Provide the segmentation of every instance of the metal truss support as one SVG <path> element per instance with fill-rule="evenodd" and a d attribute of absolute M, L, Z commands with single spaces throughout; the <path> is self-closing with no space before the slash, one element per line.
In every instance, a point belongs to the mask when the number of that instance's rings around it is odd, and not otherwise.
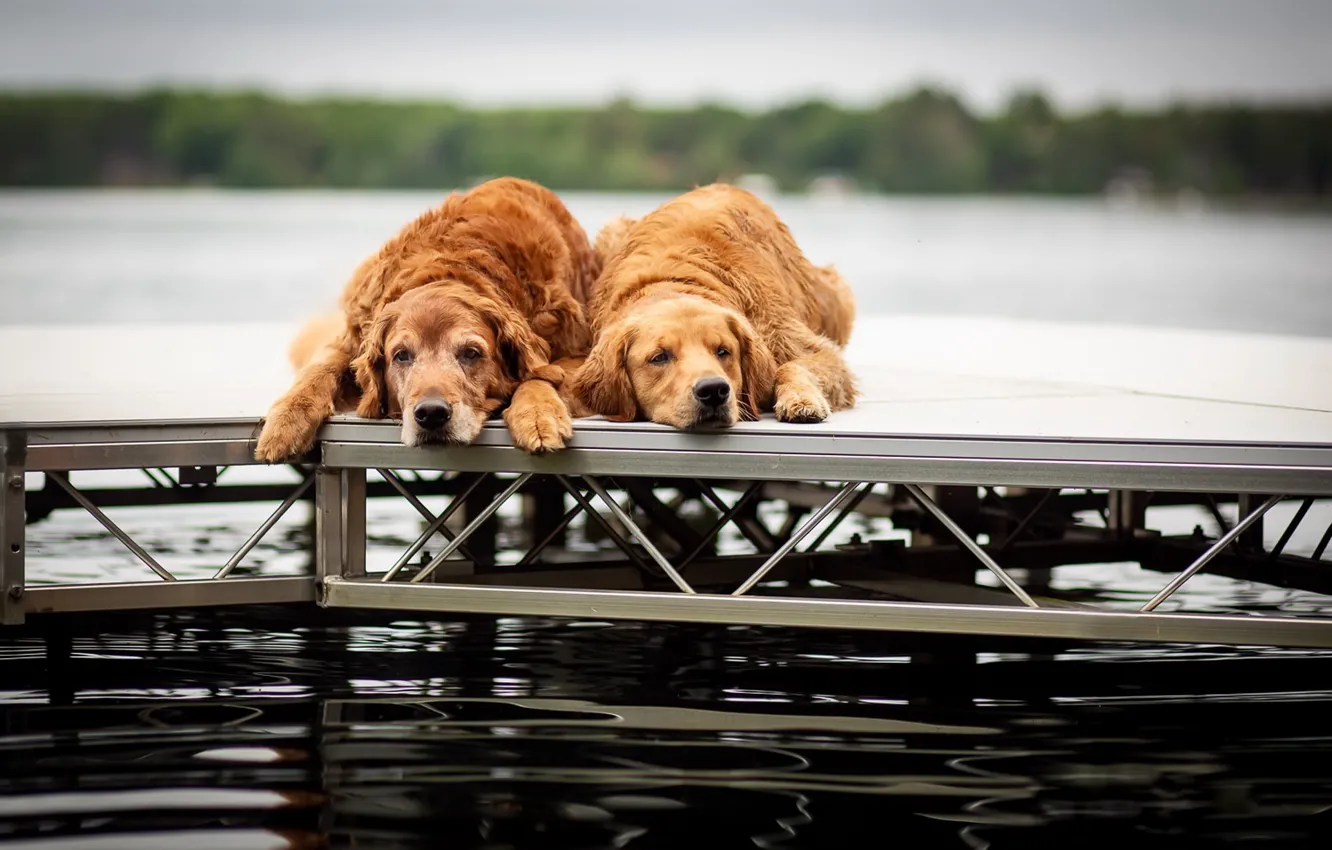
<path fill-rule="evenodd" d="M 47 478 L 63 489 L 81 506 L 101 524 L 141 561 L 160 577 L 167 581 L 177 581 L 176 577 L 162 566 L 145 550 L 70 483 L 67 472 L 47 471 Z"/>
<path fill-rule="evenodd" d="M 934 505 L 949 516 L 952 526 L 945 525 L 943 530 L 955 537 L 952 527 L 962 528 L 968 536 L 981 530 L 983 500 L 977 487 L 931 483 L 920 488 Z M 911 546 L 933 546 L 940 538 L 938 523 L 929 521 L 934 512 L 926 511 L 927 516 L 920 517 L 919 521 L 911 530 Z M 991 497 L 1002 500 L 993 487 L 984 488 Z"/>
<path fill-rule="evenodd" d="M 874 489 L 876 482 L 868 482 L 852 497 L 846 501 L 837 515 L 829 525 L 825 527 L 815 539 L 804 551 L 808 553 L 816 551 L 822 544 L 860 504 Z"/>
<path fill-rule="evenodd" d="M 1004 570 L 916 484 L 904 484 L 905 488 L 920 505 L 928 511 L 953 534 L 956 539 L 975 556 L 1012 592 L 1028 607 L 1037 608 L 1037 604 L 1015 580 Z"/>
<path fill-rule="evenodd" d="M 343 507 L 343 519 L 344 575 L 363 576 L 366 570 L 366 556 L 367 552 L 366 537 L 367 482 L 365 469 L 351 468 L 341 470 L 341 479 Z"/>
<path fill-rule="evenodd" d="M 1172 595 L 1187 581 L 1259 520 L 1274 506 L 1283 499 L 1284 495 L 1274 495 L 1249 513 L 1205 551 L 1188 567 L 1176 576 L 1160 591 L 1139 610 L 1142 612 L 1151 612 Z"/>
<path fill-rule="evenodd" d="M 245 557 L 260 541 L 303 494 L 307 491 L 314 481 L 314 473 L 305 478 L 298 486 L 242 545 L 224 565 L 214 574 L 213 579 L 226 579 Z"/>
<path fill-rule="evenodd" d="M 701 544 L 705 549 L 710 541 L 705 538 L 701 540 L 697 532 L 671 507 L 658 500 L 650 481 L 637 480 L 628 478 L 618 482 L 634 506 L 641 510 L 651 524 L 677 544 L 677 553 L 688 551 Z"/>
<path fill-rule="evenodd" d="M 1049 488 L 1034 507 L 1028 513 L 998 545 L 995 550 L 999 553 L 1007 551 L 1012 544 L 1019 539 L 1021 535 L 1038 516 L 1054 496 L 1060 492 L 1059 488 Z"/>
<path fill-rule="evenodd" d="M 449 519 L 464 506 L 466 499 L 484 480 L 485 475 L 477 475 L 462 492 L 455 496 L 446 508 L 428 524 L 426 528 L 381 578 L 383 582 L 391 581 L 394 577 L 424 546 L 433 535 L 441 530 Z M 458 538 L 449 534 L 448 539 L 451 545 Z"/>
<path fill-rule="evenodd" d="M 687 595 L 671 592 L 607 591 L 474 586 L 455 584 L 425 585 L 418 588 L 333 578 L 325 581 L 325 596 L 329 606 L 499 615 L 781 626 L 949 634 L 1037 637 L 1061 640 L 1100 640 L 1288 646 L 1332 647 L 1332 622 L 1324 618 L 1267 617 L 1185 614 L 1143 614 L 1135 612 L 1007 606 L 701 594 Z"/>
<path fill-rule="evenodd" d="M 695 594 L 693 589 L 662 554 L 622 507 L 609 495 L 597 479 L 592 476 L 584 476 L 584 480 L 610 510 L 615 517 L 639 542 L 651 557 L 681 591 L 687 594 Z"/>
<path fill-rule="evenodd" d="M 60 612 L 138 610 L 157 608 L 301 602 L 314 600 L 316 584 L 304 576 L 227 578 L 231 572 L 317 479 L 307 476 L 251 536 L 212 579 L 179 580 L 148 553 L 70 481 L 67 470 L 46 470 L 46 478 L 84 509 L 162 580 L 24 587 L 24 445 L 21 434 L 6 433 L 4 462 L 0 475 L 5 490 L 0 495 L 0 540 L 5 544 L 0 556 L 0 587 L 4 588 L 3 624 L 23 623 L 24 614 Z"/>
<path fill-rule="evenodd" d="M 424 569 L 410 579 L 410 583 L 421 583 L 485 522 L 515 493 L 530 479 L 533 473 L 523 473 L 516 478 L 500 493 L 470 522 L 459 532 L 457 536 L 438 553 Z"/>
<path fill-rule="evenodd" d="M 23 596 L 25 592 L 25 488 L 24 481 L 26 454 L 26 434 L 22 432 L 3 432 L 3 455 L 0 459 L 0 520 L 0 612 L 0 625 L 21 624 L 24 620 Z"/>
<path fill-rule="evenodd" d="M 562 534 L 579 514 L 583 513 L 583 507 L 576 502 L 573 507 L 567 510 L 563 515 L 551 528 L 544 538 L 530 547 L 520 560 L 516 563 L 516 567 L 526 566 L 534 562 L 546 548 Z"/>
<path fill-rule="evenodd" d="M 755 514 L 748 512 L 754 506 L 748 501 L 736 508 L 731 520 L 743 536 L 752 543 L 760 553 L 770 553 L 776 549 L 778 544 L 774 536 Z M 704 497 L 723 513 L 727 511 L 727 505 L 713 489 L 701 481 L 695 479 L 695 483 Z"/>
<path fill-rule="evenodd" d="M 74 500 L 140 560 L 165 581 L 177 581 L 175 576 L 155 559 L 127 533 L 69 481 L 69 472 L 48 472 L 47 477 Z M 315 481 L 313 472 L 301 482 L 253 533 L 213 576 L 213 580 L 220 581 L 229 576 L 250 552 L 305 493 Z M 365 529 L 364 512 L 365 499 L 348 498 L 344 503 L 349 506 L 361 504 L 361 528 Z M 360 481 L 365 482 L 365 473 L 360 470 L 346 470 L 341 476 L 354 478 L 360 473 Z M 364 552 L 364 537 L 360 548 Z"/>
<path fill-rule="evenodd" d="M 276 604 L 314 602 L 318 585 L 307 576 L 290 576 L 187 580 L 172 582 L 158 581 L 126 582 L 29 587 L 23 597 L 23 606 L 28 613 L 146 610 L 165 608 Z"/>
<path fill-rule="evenodd" d="M 320 466 L 315 472 L 315 526 L 316 580 L 331 576 L 342 576 L 344 572 L 343 491 L 340 470 Z"/>
<path fill-rule="evenodd" d="M 161 469 L 155 471 L 159 473 L 167 480 L 165 484 L 152 469 L 145 468 L 140 471 L 152 484 L 155 489 L 173 489 L 176 485 L 168 473 Z"/>
<path fill-rule="evenodd" d="M 731 595 L 740 596 L 746 593 L 755 585 L 808 534 L 831 513 L 850 498 L 852 494 L 862 482 L 852 481 L 845 484 L 817 511 L 796 528 L 777 550 L 743 583 Z"/>
<path fill-rule="evenodd" d="M 759 494 L 763 486 L 763 482 L 753 482 L 741 495 L 739 499 L 732 505 L 728 507 L 718 498 L 721 514 L 711 528 L 703 535 L 703 539 L 681 560 L 678 568 L 682 570 L 695 560 L 707 547 L 709 543 L 715 538 L 727 524 L 733 521 L 755 496 Z"/>
<path fill-rule="evenodd" d="M 596 521 L 622 552 L 638 567 L 646 572 L 651 572 L 649 567 L 633 548 L 631 543 L 625 539 L 619 532 L 596 511 L 586 496 L 577 489 L 567 477 L 561 475 L 555 477 L 576 502 L 578 508 Z"/>
<path fill-rule="evenodd" d="M 1316 499 L 1307 498 L 1302 501 L 1300 506 L 1273 548 L 1268 555 L 1268 562 L 1275 561 L 1280 555 Z"/>
<path fill-rule="evenodd" d="M 1319 542 L 1316 546 L 1311 558 L 1313 561 L 1320 561 L 1324 553 L 1327 549 L 1332 538 L 1332 524 L 1329 524 Z"/>
<path fill-rule="evenodd" d="M 713 525 L 695 544 L 694 548 L 682 558 L 678 566 L 672 564 L 656 547 L 623 507 L 611 497 L 601 482 L 586 475 L 584 480 L 626 530 L 646 551 L 662 572 L 683 592 L 691 594 L 696 592 L 680 572 L 698 557 L 726 524 L 732 521 L 761 490 L 762 482 L 753 482 L 734 504 L 729 506 L 711 491 L 707 497 L 722 508 L 722 514 Z M 530 564 L 558 533 L 580 512 L 586 513 L 602 523 L 613 540 L 640 568 L 647 568 L 628 541 L 599 515 L 585 496 L 564 476 L 556 476 L 577 504 L 564 515 L 547 537 L 533 546 L 519 562 L 520 566 Z M 839 505 L 851 506 L 844 496 L 851 491 L 844 488 L 829 501 L 823 511 L 811 518 L 760 568 L 759 579 L 770 570 Z M 851 512 L 845 507 L 824 536 Z M 862 499 L 872 487 L 870 483 L 857 494 Z M 862 484 L 854 481 L 849 487 L 853 490 Z M 700 490 L 711 490 L 700 484 Z"/>
<path fill-rule="evenodd" d="M 408 501 L 427 522 L 433 525 L 437 518 L 393 471 L 381 468 L 376 470 L 404 499 Z M 448 542 L 452 542 L 455 536 L 446 526 L 440 525 L 437 532 Z M 465 557 L 474 561 L 476 560 L 466 546 L 460 544 L 458 551 Z M 479 478 L 468 488 L 467 493 L 471 492 L 479 482 Z"/>

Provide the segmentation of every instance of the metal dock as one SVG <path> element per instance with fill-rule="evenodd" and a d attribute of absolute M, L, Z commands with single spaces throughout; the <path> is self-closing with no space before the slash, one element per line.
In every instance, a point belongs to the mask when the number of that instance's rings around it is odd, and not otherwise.
<path fill-rule="evenodd" d="M 768 418 L 717 434 L 689 434 L 646 423 L 579 420 L 570 450 L 538 459 L 514 450 L 500 421 L 469 448 L 405 448 L 393 423 L 337 417 L 323 428 L 316 450 L 294 468 L 296 482 L 230 483 L 229 470 L 250 466 L 259 417 L 290 380 L 283 358 L 292 325 L 0 328 L 0 428 L 4 442 L 0 567 L 4 624 L 52 612 L 281 603 L 438 612 L 798 626 L 1047 638 L 1332 647 L 1332 529 L 1316 529 L 1314 550 L 1298 556 L 1285 550 L 1293 535 L 1332 500 L 1332 340 L 973 319 L 870 317 L 859 322 L 848 355 L 865 389 L 861 404 L 818 425 L 787 425 Z M 117 508 L 269 500 L 274 511 L 210 578 L 177 577 L 114 521 Z M 143 563 L 144 581 L 64 585 L 45 579 L 27 549 L 26 527 L 62 510 L 87 510 Z M 1180 609 L 1178 590 L 1200 572 L 1328 596 L 1327 607 L 1293 611 L 1197 612 Z M 1050 580 L 1055 568 L 1123 562 L 1161 573 L 1159 591 L 1129 609 L 1062 597 Z M 306 576 L 255 576 L 237 567 L 293 505 L 313 499 L 313 562 Z M 367 567 L 367 501 L 402 498 L 419 516 L 419 535 L 392 564 Z M 1220 534 L 1163 535 L 1147 521 L 1152 507 L 1194 505 L 1215 517 Z M 847 517 L 887 519 L 896 533 L 890 540 L 838 533 Z M 140 486 L 96 489 L 81 480 L 95 470 L 140 470 Z M 1298 506 L 1274 543 L 1264 543 L 1264 515 L 1284 499 Z M 498 538 L 495 514 L 522 504 L 521 534 Z M 599 549 L 566 545 L 575 524 L 607 544 Z M 721 534 L 734 534 L 745 552 L 719 552 Z"/>

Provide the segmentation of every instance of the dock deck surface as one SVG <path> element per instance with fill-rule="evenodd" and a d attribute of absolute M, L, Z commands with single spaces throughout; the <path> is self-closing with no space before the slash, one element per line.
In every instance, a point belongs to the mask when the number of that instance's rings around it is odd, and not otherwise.
<path fill-rule="evenodd" d="M 871 318 L 860 321 L 847 354 L 864 390 L 859 406 L 815 425 L 784 424 L 768 416 L 720 435 L 671 434 L 670 444 L 705 451 L 740 450 L 746 436 L 780 436 L 827 443 L 848 438 L 930 437 L 1183 443 L 1235 446 L 1332 447 L 1332 339 L 998 320 L 919 317 Z M 50 428 L 144 424 L 255 422 L 291 380 L 284 353 L 296 327 L 288 322 L 245 325 L 0 327 L 0 427 Z M 578 421 L 573 445 L 596 445 L 600 433 L 641 434 L 646 444 L 658 445 L 665 428 L 648 423 L 612 423 L 596 418 Z M 483 444 L 507 444 L 502 424 L 491 422 Z M 383 429 L 383 442 L 395 440 L 392 423 L 357 423 Z"/>

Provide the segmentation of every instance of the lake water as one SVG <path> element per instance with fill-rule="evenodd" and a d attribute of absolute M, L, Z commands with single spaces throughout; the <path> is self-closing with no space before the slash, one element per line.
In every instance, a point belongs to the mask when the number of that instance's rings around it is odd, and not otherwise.
<path fill-rule="evenodd" d="M 946 313 L 1244 330 L 1324 336 L 1332 334 L 1332 215 L 1115 206 L 1080 200 L 833 198 L 787 197 L 773 203 L 812 260 L 835 263 L 852 283 L 863 314 Z M 394 193 L 109 191 L 105 192 L 0 192 L 0 323 L 296 319 L 333 302 L 352 268 L 406 222 L 441 199 L 443 192 Z M 593 231 L 615 215 L 646 213 L 665 196 L 569 194 L 566 202 L 585 227 Z"/>
<path fill-rule="evenodd" d="M 0 843 L 34 848 L 489 847 L 851 847 L 883 842 L 941 847 L 1332 847 L 1332 653 L 1266 649 L 1172 648 L 906 637 L 843 632 L 402 615 L 275 609 L 54 620 L 0 633 Z M 1332 216 L 1113 206 L 1095 201 L 779 198 L 774 203 L 813 260 L 836 263 L 854 286 L 863 313 L 949 313 L 1332 336 Z M 442 193 L 0 192 L 0 324 L 293 319 L 331 303 L 352 266 Z M 113 510 L 114 517 L 182 576 L 194 577 L 227 557 L 272 508 L 268 505 Z M 29 528 L 29 574 L 36 582 L 142 580 L 146 571 L 86 514 L 61 511 Z M 1192 610 L 1320 610 L 1308 595 L 1199 575 L 1176 601 Z M 1056 574 L 1056 585 L 1113 608 L 1138 604 L 1165 581 L 1124 564 Z M 301 504 L 245 562 L 248 574 L 298 573 L 308 569 L 308 514 Z M 379 499 L 370 508 L 370 564 L 385 567 L 420 527 L 410 507 Z M 568 203 L 585 226 L 652 208 L 658 197 L 569 194 Z M 1156 508 L 1151 521 L 1170 534 L 1215 523 L 1186 509 Z M 1309 553 L 1332 514 L 1326 501 L 1311 511 L 1289 550 Z M 1274 509 L 1265 531 L 1271 543 L 1296 506 Z M 893 530 L 872 519 L 846 529 L 879 537 Z M 226 475 L 262 481 L 282 471 L 237 468 Z"/>

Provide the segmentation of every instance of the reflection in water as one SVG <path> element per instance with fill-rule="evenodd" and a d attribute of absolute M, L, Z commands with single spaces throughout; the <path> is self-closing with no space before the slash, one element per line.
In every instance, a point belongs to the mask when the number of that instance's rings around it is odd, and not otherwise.
<path fill-rule="evenodd" d="M 890 841 L 910 846 L 982 848 L 1125 844 L 1153 847 L 1232 846 L 1259 839 L 1271 847 L 1326 846 L 1332 814 L 1332 653 L 1264 649 L 1165 648 L 949 639 L 822 631 L 476 618 L 457 622 L 397 621 L 370 612 L 271 610 L 121 616 L 30 626 L 1 636 L 0 838 L 33 847 L 479 847 L 676 848 L 688 846 L 843 847 Z"/>

